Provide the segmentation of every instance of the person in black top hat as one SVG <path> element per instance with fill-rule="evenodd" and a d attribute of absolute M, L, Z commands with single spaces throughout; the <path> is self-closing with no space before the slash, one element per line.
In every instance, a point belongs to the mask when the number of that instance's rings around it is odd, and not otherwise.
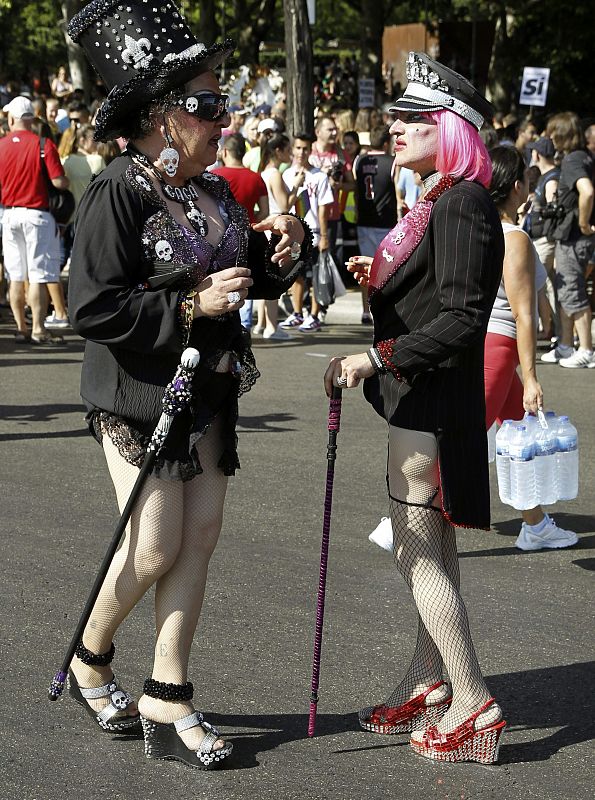
<path fill-rule="evenodd" d="M 470 634 L 466 610 L 460 592 L 455 526 L 489 529 L 490 509 L 482 354 L 487 325 L 502 273 L 503 237 L 498 214 L 487 189 L 491 175 L 491 161 L 478 133 L 484 119 L 492 118 L 491 106 L 466 79 L 422 53 L 410 53 L 407 63 L 408 88 L 390 109 L 396 118 L 389 131 L 395 136 L 395 164 L 415 170 L 423 177 L 424 192 L 419 200 L 382 241 L 373 259 L 358 257 L 351 269 L 360 283 L 368 286 L 374 325 L 374 345 L 368 352 L 333 359 L 325 374 L 325 388 L 330 395 L 333 385 L 355 388 L 364 379 L 364 396 L 388 423 L 389 443 L 387 478 L 392 522 L 395 562 L 412 592 L 419 615 L 418 637 L 413 659 L 403 679 L 384 703 L 360 711 L 360 726 L 381 735 L 411 731 L 411 745 L 418 754 L 437 760 L 495 762 L 499 743 L 505 723 L 485 684 Z"/>
<path fill-rule="evenodd" d="M 308 252 L 307 228 L 294 216 L 280 215 L 250 228 L 245 210 L 236 203 L 225 179 L 205 171 L 215 160 L 222 127 L 229 123 L 226 96 L 221 94 L 214 69 L 233 50 L 231 41 L 209 46 L 197 41 L 172 2 L 154 8 L 151 2 L 94 0 L 72 19 L 68 32 L 83 48 L 110 91 L 97 116 L 97 138 L 127 137 L 129 148 L 90 184 L 78 210 L 70 276 L 70 315 L 73 329 L 87 340 L 80 389 L 88 410 L 89 427 L 103 447 L 120 505 L 128 499 L 161 411 L 161 399 L 186 347 L 196 347 L 202 359 L 193 379 L 191 405 L 177 417 L 134 509 L 124 541 L 114 559 L 71 666 L 70 691 L 103 729 L 111 733 L 129 733 L 142 720 L 148 758 L 175 758 L 197 768 L 212 768 L 229 756 L 232 748 L 195 710 L 187 674 L 190 649 L 204 595 L 208 565 L 220 532 L 227 481 L 239 466 L 235 431 L 239 395 L 249 390 L 259 376 L 238 312 L 248 296 L 277 298 L 292 282 L 302 243 Z M 138 704 L 119 688 L 110 667 L 114 649 L 111 641 L 121 622 L 155 583 L 156 638 L 154 666 Z M 216 678 L 209 669 L 208 654 L 202 654 L 201 697 Z"/>

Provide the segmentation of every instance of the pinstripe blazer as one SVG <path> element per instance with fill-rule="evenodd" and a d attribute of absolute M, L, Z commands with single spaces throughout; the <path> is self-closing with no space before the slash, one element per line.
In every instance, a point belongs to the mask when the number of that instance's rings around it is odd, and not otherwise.
<path fill-rule="evenodd" d="M 504 249 L 502 227 L 495 207 L 486 189 L 477 183 L 462 181 L 436 199 L 423 240 L 409 258 L 371 299 L 375 347 L 378 343 L 394 370 L 366 379 L 363 393 L 378 413 L 394 426 L 435 433 L 439 447 L 439 461 L 444 513 L 454 525 L 489 529 L 490 520 L 483 364 L 484 339 L 490 314 L 501 278 Z"/>

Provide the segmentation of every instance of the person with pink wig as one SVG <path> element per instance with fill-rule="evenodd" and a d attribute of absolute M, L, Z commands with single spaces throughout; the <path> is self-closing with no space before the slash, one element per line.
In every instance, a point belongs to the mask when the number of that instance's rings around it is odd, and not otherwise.
<path fill-rule="evenodd" d="M 486 686 L 472 642 L 466 609 L 461 595 L 455 527 L 490 529 L 490 505 L 483 377 L 483 352 L 487 325 L 502 274 L 504 241 L 498 213 L 488 191 L 492 165 L 478 132 L 484 120 L 492 117 L 492 107 L 465 78 L 421 53 L 409 53 L 407 65 L 408 86 L 391 110 L 395 118 L 390 131 L 395 137 L 395 165 L 408 167 L 422 175 L 424 192 L 413 208 L 382 241 L 373 258 L 353 257 L 349 266 L 359 283 L 368 287 L 374 323 L 374 345 L 368 352 L 332 359 L 324 377 L 327 395 L 335 385 L 354 389 L 363 379 L 365 398 L 388 423 L 388 458 L 387 477 L 395 561 L 413 596 L 418 612 L 418 632 L 414 656 L 404 676 L 384 702 L 359 712 L 360 727 L 378 734 L 411 733 L 410 746 L 422 756 L 441 761 L 496 762 L 503 728 L 502 712 Z"/>

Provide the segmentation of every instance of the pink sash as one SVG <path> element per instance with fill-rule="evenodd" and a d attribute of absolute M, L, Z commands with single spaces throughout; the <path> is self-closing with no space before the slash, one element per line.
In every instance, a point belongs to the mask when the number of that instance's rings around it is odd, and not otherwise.
<path fill-rule="evenodd" d="M 382 289 L 399 268 L 406 262 L 422 240 L 428 225 L 433 205 L 436 199 L 445 191 L 457 183 L 457 179 L 448 175 L 442 177 L 438 183 L 430 190 L 424 198 L 417 201 L 413 207 L 389 233 L 383 240 L 376 252 L 372 263 L 368 285 L 369 298 L 377 291 Z"/>

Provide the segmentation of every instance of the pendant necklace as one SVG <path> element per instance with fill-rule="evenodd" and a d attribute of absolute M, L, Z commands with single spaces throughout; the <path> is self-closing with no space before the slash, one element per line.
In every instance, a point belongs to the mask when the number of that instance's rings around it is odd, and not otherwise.
<path fill-rule="evenodd" d="M 206 215 L 198 205 L 199 194 L 191 179 L 188 179 L 182 187 L 175 187 L 165 182 L 162 174 L 152 163 L 147 156 L 128 143 L 128 149 L 132 154 L 133 159 L 149 170 L 159 183 L 162 193 L 167 199 L 182 205 L 185 214 L 193 229 L 203 237 L 207 237 L 209 228 Z"/>

